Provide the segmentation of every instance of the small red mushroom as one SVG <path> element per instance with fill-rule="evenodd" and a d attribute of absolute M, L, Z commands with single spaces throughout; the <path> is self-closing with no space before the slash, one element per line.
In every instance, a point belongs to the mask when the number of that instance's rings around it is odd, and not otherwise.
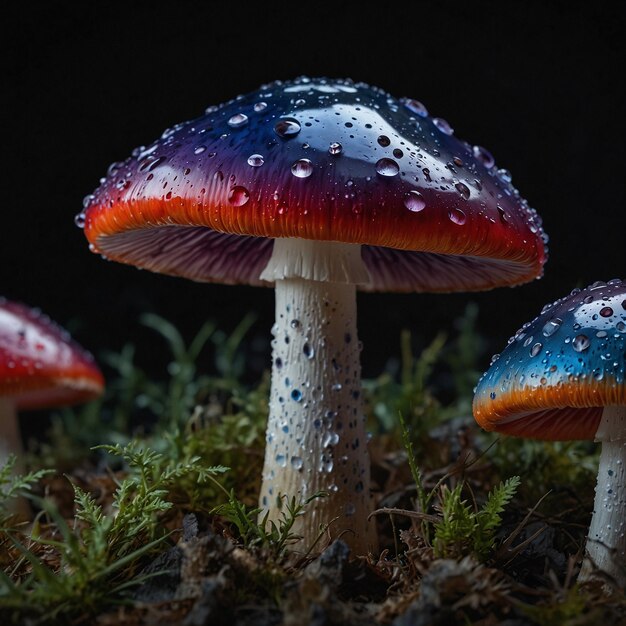
<path fill-rule="evenodd" d="M 9 454 L 21 454 L 22 447 L 16 411 L 49 408 L 85 402 L 101 395 L 104 387 L 104 379 L 92 356 L 71 339 L 68 333 L 36 309 L 0 297 L 0 466 L 4 465 Z"/>

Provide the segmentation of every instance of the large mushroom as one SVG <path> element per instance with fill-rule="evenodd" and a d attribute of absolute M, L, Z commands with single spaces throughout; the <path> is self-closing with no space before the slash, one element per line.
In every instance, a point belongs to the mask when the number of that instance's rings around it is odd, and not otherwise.
<path fill-rule="evenodd" d="M 86 351 L 70 338 L 69 334 L 36 309 L 0 297 L 0 466 L 5 463 L 9 454 L 21 455 L 22 445 L 16 411 L 51 408 L 81 403 L 95 398 L 102 393 L 104 386 L 103 377 L 91 354 Z"/>
<path fill-rule="evenodd" d="M 547 440 L 594 440 L 602 443 L 593 515 L 588 536 L 585 561 L 578 580 L 586 581 L 602 572 L 623 588 L 626 584 L 626 413 L 626 283 L 618 279 L 607 282 L 597 282 L 582 290 L 576 289 L 568 296 L 544 307 L 540 315 L 518 331 L 479 382 L 474 400 L 474 417 L 483 428 L 511 435 Z"/>
<path fill-rule="evenodd" d="M 446 120 L 429 116 L 424 106 L 416 100 L 394 98 L 382 90 L 349 80 L 301 79 L 277 82 L 208 110 L 200 118 L 174 126 L 148 147 L 140 147 L 124 162 L 113 164 L 100 187 L 86 199 L 84 211 L 77 216 L 95 253 L 138 267 L 200 281 L 275 286 L 276 296 L 270 412 L 260 505 L 273 521 L 280 517 L 283 495 L 305 498 L 323 489 L 329 495 L 313 502 L 297 528 L 309 544 L 323 525 L 330 524 L 333 536 L 349 528 L 352 548 L 362 552 L 375 543 L 366 516 L 370 510 L 369 469 L 360 380 L 359 345 L 356 326 L 356 288 L 368 291 L 466 291 L 523 283 L 539 276 L 545 259 L 545 240 L 537 214 L 521 199 L 506 170 L 498 169 L 487 150 L 457 140 Z"/>

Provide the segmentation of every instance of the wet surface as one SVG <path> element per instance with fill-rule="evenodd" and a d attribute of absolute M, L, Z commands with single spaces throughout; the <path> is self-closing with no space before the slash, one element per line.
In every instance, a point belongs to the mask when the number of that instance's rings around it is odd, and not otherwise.
<path fill-rule="evenodd" d="M 479 382 L 474 402 L 474 412 L 478 423 L 486 429 L 546 439 L 592 439 L 595 435 L 604 405 L 626 405 L 626 386 L 624 381 L 626 369 L 626 283 L 617 279 L 607 282 L 598 282 L 545 306 L 539 316 L 516 332 L 502 354 L 493 356 L 491 367 Z"/>
<path fill-rule="evenodd" d="M 85 199 L 84 210 L 75 217 L 77 225 L 84 228 L 93 250 L 114 259 L 158 271 L 207 281 L 258 282 L 258 275 L 233 268 L 234 278 L 212 270 L 212 259 L 199 271 L 186 271 L 191 257 L 194 269 L 203 264 L 206 230 L 243 236 L 255 257 L 268 237 L 295 237 L 365 244 L 364 261 L 373 268 L 370 289 L 429 290 L 485 289 L 493 286 L 525 282 L 541 274 L 547 240 L 537 214 L 519 194 L 508 170 L 499 167 L 488 149 L 457 139 L 449 122 L 429 115 L 424 105 L 414 99 L 397 99 L 378 88 L 346 80 L 300 78 L 294 81 L 273 83 L 221 105 L 209 107 L 203 116 L 167 129 L 153 145 L 137 147 L 126 161 L 112 164 L 98 189 Z M 423 271 L 402 280 L 386 271 L 396 258 L 385 254 L 386 247 L 397 255 L 414 254 Z M 163 251 L 163 227 L 167 237 L 177 237 L 175 231 L 192 229 L 180 237 L 175 254 Z M 131 232 L 143 231 L 139 251 L 133 249 Z M 449 275 L 447 256 L 463 258 Z M 437 274 L 435 281 L 421 278 L 420 274 Z"/>

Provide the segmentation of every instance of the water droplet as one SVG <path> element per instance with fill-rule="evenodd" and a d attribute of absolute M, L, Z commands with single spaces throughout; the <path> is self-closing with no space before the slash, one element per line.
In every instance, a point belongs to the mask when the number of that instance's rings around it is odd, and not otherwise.
<path fill-rule="evenodd" d="M 605 318 L 610 317 L 614 314 L 614 312 L 612 308 L 608 306 L 604 307 L 600 310 L 600 315 Z"/>
<path fill-rule="evenodd" d="M 575 351 L 581 352 L 587 349 L 590 345 L 590 341 L 588 337 L 584 334 L 580 334 L 572 341 L 572 345 Z"/>
<path fill-rule="evenodd" d="M 378 144 L 383 147 L 385 147 L 389 146 L 391 142 L 388 136 L 384 135 L 380 135 L 377 139 Z"/>
<path fill-rule="evenodd" d="M 303 348 L 303 352 L 306 358 L 309 359 L 313 359 L 315 354 L 314 350 L 310 345 L 308 342 L 304 344 Z"/>
<path fill-rule="evenodd" d="M 470 196 L 470 190 L 464 183 L 460 182 L 459 182 L 455 184 L 455 187 L 460 194 L 465 200 L 469 200 Z"/>
<path fill-rule="evenodd" d="M 297 456 L 292 456 L 291 459 L 291 465 L 294 469 L 299 470 L 303 467 L 303 460 L 301 457 Z"/>
<path fill-rule="evenodd" d="M 293 163 L 291 167 L 291 171 L 293 175 L 299 178 L 308 178 L 313 172 L 313 165 L 309 159 L 299 159 Z"/>
<path fill-rule="evenodd" d="M 228 125 L 232 128 L 240 128 L 248 123 L 248 116 L 242 113 L 237 113 L 231 117 L 228 121 Z"/>
<path fill-rule="evenodd" d="M 299 402 L 302 400 L 302 393 L 301 391 L 297 389 L 293 389 L 291 393 L 291 397 L 294 401 Z"/>
<path fill-rule="evenodd" d="M 399 172 L 399 167 L 397 163 L 393 159 L 385 158 L 381 158 L 376 164 L 375 168 L 377 173 L 382 176 L 389 177 L 396 176 Z"/>
<path fill-rule="evenodd" d="M 194 149 L 194 154 L 197 155 L 201 154 L 202 153 L 206 150 L 206 146 L 202 145 L 198 146 Z"/>
<path fill-rule="evenodd" d="M 277 464 L 281 467 L 286 467 L 287 463 L 287 459 L 285 455 L 281 454 L 277 454 L 275 458 Z"/>
<path fill-rule="evenodd" d="M 267 103 L 263 101 L 254 104 L 253 109 L 254 111 L 258 113 L 264 111 L 267 107 Z"/>
<path fill-rule="evenodd" d="M 398 148 L 395 148 L 393 151 L 393 156 L 398 159 L 402 158 L 404 154 L 402 150 Z"/>
<path fill-rule="evenodd" d="M 322 442 L 322 447 L 327 448 L 331 446 L 336 446 L 339 442 L 339 435 L 336 433 L 330 431 L 325 433 Z"/>
<path fill-rule="evenodd" d="M 448 214 L 449 220 L 458 225 L 464 225 L 467 219 L 465 213 L 461 209 L 456 208 L 449 210 Z"/>
<path fill-rule="evenodd" d="M 413 212 L 420 212 L 425 208 L 426 204 L 424 199 L 422 195 L 417 191 L 413 190 L 406 194 L 404 200 L 404 204 L 406 208 Z"/>
<path fill-rule="evenodd" d="M 84 209 L 88 208 L 91 203 L 95 200 L 95 196 L 92 194 L 88 194 L 83 198 L 82 205 Z"/>
<path fill-rule="evenodd" d="M 76 214 L 74 218 L 74 222 L 77 227 L 83 229 L 85 225 L 85 219 L 86 217 L 84 212 L 79 212 L 81 213 Z"/>
<path fill-rule="evenodd" d="M 277 357 L 274 362 L 277 369 L 281 369 L 283 365 L 283 362 L 281 358 L 279 357 Z"/>
<path fill-rule="evenodd" d="M 420 101 L 413 99 L 405 99 L 404 102 L 405 107 L 412 112 L 422 117 L 427 117 L 428 113 L 426 108 Z"/>
<path fill-rule="evenodd" d="M 543 328 L 542 332 L 545 337 L 548 337 L 552 335 L 561 327 L 562 321 L 560 318 L 554 318 L 546 323 Z"/>
<path fill-rule="evenodd" d="M 454 131 L 447 121 L 445 119 L 436 117 L 438 118 L 433 118 L 433 123 L 436 127 L 439 130 L 443 133 L 447 135 L 452 135 Z"/>
<path fill-rule="evenodd" d="M 533 357 L 537 356 L 540 352 L 542 348 L 543 347 L 541 343 L 538 342 L 534 344 L 530 350 L 530 356 Z"/>
<path fill-rule="evenodd" d="M 147 169 L 148 172 L 152 172 L 154 170 L 166 160 L 166 156 L 161 156 L 151 161 L 150 159 L 145 161 L 139 169 L 142 170 Z"/>
<path fill-rule="evenodd" d="M 481 146 L 476 145 L 472 147 L 473 156 L 488 169 L 492 168 L 495 164 L 495 160 L 492 154 L 488 150 Z"/>
<path fill-rule="evenodd" d="M 345 512 L 346 516 L 350 516 L 354 515 L 356 511 L 356 506 L 352 503 L 350 502 L 345 505 Z"/>
<path fill-rule="evenodd" d="M 296 136 L 301 130 L 301 125 L 297 120 L 285 118 L 280 120 L 274 125 L 274 130 L 276 134 L 283 138 L 288 138 Z"/>
<path fill-rule="evenodd" d="M 300 325 L 300 321 L 296 319 L 292 319 L 290 322 L 291 329 L 292 328 L 298 328 Z"/>
<path fill-rule="evenodd" d="M 504 182 L 509 183 L 512 181 L 512 175 L 510 171 L 504 168 L 501 168 L 497 170 L 497 174 L 498 178 Z"/>
<path fill-rule="evenodd" d="M 621 333 L 626 333 L 626 323 L 625 323 L 621 321 L 616 324 L 616 329 Z"/>
<path fill-rule="evenodd" d="M 263 165 L 264 163 L 264 158 L 262 155 L 258 154 L 252 154 L 252 155 L 248 157 L 247 161 L 250 166 L 255 167 L 259 167 Z"/>
<path fill-rule="evenodd" d="M 246 204 L 249 200 L 250 196 L 248 191 L 245 187 L 237 185 L 231 188 L 228 195 L 228 199 L 229 203 L 235 206 L 242 206 Z"/>
<path fill-rule="evenodd" d="M 343 148 L 341 144 L 337 142 L 334 142 L 330 144 L 328 152 L 332 155 L 338 155 L 342 153 Z"/>

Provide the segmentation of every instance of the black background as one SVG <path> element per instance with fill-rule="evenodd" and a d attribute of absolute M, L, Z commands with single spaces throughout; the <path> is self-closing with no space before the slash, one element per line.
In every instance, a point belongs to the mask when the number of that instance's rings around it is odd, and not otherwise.
<path fill-rule="evenodd" d="M 365 345 L 363 360 L 365 375 L 377 374 L 388 357 L 398 353 L 399 329 L 409 327 L 420 345 L 440 329 L 449 330 L 469 299 L 480 304 L 479 326 L 496 352 L 520 325 L 533 318 L 544 304 L 594 280 L 626 277 L 624 172 L 625 149 L 623 80 L 625 25 L 617 3 L 527 2 L 374 2 L 369 10 L 359 3 L 180 2 L 76 3 L 22 3 L 4 20 L 2 157 L 2 215 L 0 223 L 0 294 L 37 306 L 71 330 L 79 341 L 96 353 L 136 340 L 142 355 L 150 357 L 159 344 L 137 322 L 140 312 L 152 310 L 175 322 L 189 338 L 207 317 L 215 319 L 228 331 L 250 309 L 259 315 L 253 331 L 263 366 L 269 364 L 269 333 L 273 315 L 272 290 L 197 284 L 107 262 L 88 252 L 86 240 L 72 220 L 111 162 L 124 159 L 136 145 L 151 143 L 168 125 L 198 116 L 206 107 L 257 88 L 261 83 L 301 75 L 355 78 L 425 102 L 431 114 L 449 119 L 458 137 L 489 148 L 499 165 L 512 170 L 514 183 L 542 217 L 551 242 L 544 278 L 522 287 L 479 294 L 429 295 L 359 295 L 359 333 Z"/>

